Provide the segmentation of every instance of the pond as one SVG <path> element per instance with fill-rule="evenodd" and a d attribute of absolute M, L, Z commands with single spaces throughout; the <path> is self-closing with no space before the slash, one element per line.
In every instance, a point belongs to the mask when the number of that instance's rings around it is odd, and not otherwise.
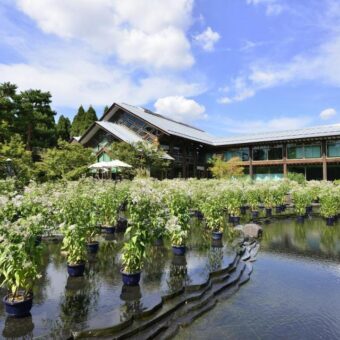
<path fill-rule="evenodd" d="M 287 220 L 279 221 L 264 226 L 264 234 L 251 279 L 240 291 L 229 300 L 221 301 L 211 312 L 207 313 L 192 324 L 178 333 L 176 339 L 303 339 L 340 339 L 340 224 L 333 227 L 326 227 L 324 221 L 316 217 L 302 224 L 296 224 L 294 220 Z"/>
<path fill-rule="evenodd" d="M 209 306 L 209 311 L 175 335 L 179 339 L 211 339 L 216 338 L 245 339 L 257 337 L 264 338 L 340 338 L 340 294 L 336 294 L 340 283 L 340 224 L 327 228 L 323 220 L 314 217 L 303 224 L 297 224 L 292 220 L 286 219 L 272 222 L 264 226 L 264 232 L 259 253 L 249 282 L 238 291 L 238 286 L 229 294 L 221 297 L 216 305 Z M 85 276 L 81 278 L 68 278 L 65 258 L 62 254 L 60 242 L 45 241 L 42 276 L 34 291 L 34 303 L 30 317 L 18 320 L 6 317 L 2 305 L 0 305 L 0 329 L 4 338 L 14 338 L 24 336 L 46 338 L 66 338 L 71 336 L 71 332 L 110 326 L 113 316 L 113 311 L 119 311 L 118 321 L 128 320 L 130 314 L 146 311 L 157 303 L 161 296 L 174 294 L 180 291 L 183 285 L 200 288 L 204 287 L 209 277 L 209 273 L 230 266 L 235 260 L 236 249 L 233 235 L 224 235 L 223 246 L 211 243 L 210 233 L 205 231 L 196 219 L 188 245 L 188 252 L 184 258 L 172 256 L 169 244 L 160 247 L 153 246 L 149 253 L 142 276 L 140 287 L 129 290 L 122 286 L 120 271 L 120 252 L 123 241 L 123 234 L 117 234 L 112 238 L 102 236 L 99 254 L 90 257 Z M 208 299 L 201 302 L 209 304 Z"/>

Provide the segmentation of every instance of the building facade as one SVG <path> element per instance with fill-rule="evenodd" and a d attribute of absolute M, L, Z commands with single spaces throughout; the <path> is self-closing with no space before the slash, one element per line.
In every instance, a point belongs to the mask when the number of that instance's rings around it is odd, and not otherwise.
<path fill-rule="evenodd" d="M 262 133 L 237 136 L 226 138 L 217 138 L 193 126 L 178 122 L 150 111 L 146 109 L 125 104 L 114 103 L 98 122 L 93 123 L 78 141 L 86 147 L 92 147 L 96 153 L 98 161 L 110 159 L 105 149 L 114 141 L 123 141 L 129 143 L 135 143 L 141 141 L 158 142 L 164 151 L 172 158 L 171 167 L 167 174 L 167 178 L 182 177 L 209 177 L 208 160 L 215 154 L 220 155 L 228 160 L 236 155 L 240 158 L 245 168 L 245 172 L 255 178 L 274 178 L 283 177 L 289 172 L 303 173 L 307 179 L 340 179 L 340 124 L 307 128 L 287 131 Z"/>

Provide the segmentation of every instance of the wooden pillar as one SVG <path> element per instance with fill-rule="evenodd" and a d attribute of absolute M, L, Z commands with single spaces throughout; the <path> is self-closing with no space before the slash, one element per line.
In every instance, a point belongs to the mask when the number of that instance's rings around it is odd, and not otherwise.
<path fill-rule="evenodd" d="M 327 180 L 327 168 L 326 151 L 326 142 L 324 139 L 322 142 L 322 157 L 323 173 L 323 180 Z"/>
<path fill-rule="evenodd" d="M 288 172 L 287 167 L 287 145 L 285 144 L 283 144 L 283 173 L 284 177 L 287 177 Z"/>
<path fill-rule="evenodd" d="M 193 171 L 193 175 L 196 179 L 197 177 L 197 171 L 198 155 L 198 145 L 194 144 L 192 145 L 193 153 L 194 162 Z"/>
<path fill-rule="evenodd" d="M 253 150 L 252 146 L 249 146 L 249 175 L 252 179 L 253 177 L 253 162 L 252 164 L 253 158 Z"/>
<path fill-rule="evenodd" d="M 182 178 L 186 178 L 187 177 L 187 173 L 186 169 L 187 165 L 187 146 L 186 144 L 182 144 L 181 148 L 183 148 L 182 157 L 183 157 L 182 160 Z"/>

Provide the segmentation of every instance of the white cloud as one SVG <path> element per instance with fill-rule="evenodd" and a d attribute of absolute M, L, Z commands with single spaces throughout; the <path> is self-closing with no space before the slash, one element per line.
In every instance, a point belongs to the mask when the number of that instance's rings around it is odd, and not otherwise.
<path fill-rule="evenodd" d="M 266 14 L 270 16 L 273 15 L 278 15 L 284 10 L 284 6 L 281 4 L 280 0 L 247 0 L 247 4 L 252 5 L 261 5 L 265 6 L 266 12 Z"/>
<path fill-rule="evenodd" d="M 170 1 L 146 0 L 71 0 L 17 0 L 19 8 L 34 20 L 43 32 L 54 34 L 64 39 L 83 41 L 98 52 L 114 55 L 124 64 L 133 64 L 156 68 L 184 69 L 191 66 L 194 62 L 189 42 L 186 36 L 186 32 L 192 21 L 192 14 L 193 0 L 174 0 Z"/>
<path fill-rule="evenodd" d="M 333 117 L 337 114 L 336 110 L 333 108 L 328 108 L 321 111 L 319 115 L 321 119 L 325 120 L 329 119 Z"/>
<path fill-rule="evenodd" d="M 209 52 L 214 50 L 214 45 L 218 42 L 220 38 L 220 34 L 218 32 L 214 32 L 211 28 L 212 27 L 208 27 L 207 29 L 200 34 L 195 36 L 194 39 L 201 45 L 204 50 Z"/>
<path fill-rule="evenodd" d="M 53 108 L 64 107 L 77 107 L 81 104 L 86 105 L 107 105 L 115 101 L 122 101 L 137 105 L 144 105 L 157 99 L 171 95 L 178 96 L 194 96 L 206 91 L 205 81 L 196 74 L 182 74 L 181 70 L 189 68 L 194 62 L 187 33 L 192 23 L 192 14 L 193 0 L 176 0 L 169 2 L 154 0 L 71 0 L 16 0 L 18 7 L 32 19 L 45 35 L 23 28 L 8 17 L 4 26 L 0 25 L 0 35 L 4 36 L 5 43 L 15 50 L 22 61 L 21 63 L 0 64 L 0 82 L 10 81 L 17 84 L 20 90 L 36 88 L 52 92 Z"/>
<path fill-rule="evenodd" d="M 175 120 L 188 122 L 199 119 L 206 118 L 205 111 L 205 107 L 199 104 L 195 101 L 191 99 L 184 98 L 183 96 L 170 96 L 161 98 L 156 101 L 154 105 L 157 112 L 161 114 L 165 115 Z"/>

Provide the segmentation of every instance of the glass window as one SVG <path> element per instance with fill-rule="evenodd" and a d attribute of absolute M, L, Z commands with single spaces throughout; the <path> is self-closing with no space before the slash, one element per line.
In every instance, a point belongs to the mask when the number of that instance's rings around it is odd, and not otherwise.
<path fill-rule="evenodd" d="M 304 150 L 303 145 L 288 145 L 287 150 L 287 155 L 288 159 L 300 159 L 304 158 Z"/>
<path fill-rule="evenodd" d="M 257 147 L 253 149 L 253 160 L 267 160 L 268 158 L 268 148 L 266 147 Z"/>
<path fill-rule="evenodd" d="M 321 145 L 306 145 L 305 144 L 304 149 L 305 158 L 320 158 L 321 156 Z"/>
<path fill-rule="evenodd" d="M 269 147 L 268 152 L 268 160 L 278 160 L 282 159 L 283 154 L 283 150 L 282 146 L 272 146 L 274 147 Z"/>
<path fill-rule="evenodd" d="M 340 157 L 340 140 L 336 141 L 327 143 L 327 156 L 330 157 Z"/>
<path fill-rule="evenodd" d="M 238 149 L 233 149 L 227 150 L 224 154 L 224 156 L 225 160 L 229 161 L 231 158 L 236 157 L 240 158 L 243 161 L 248 161 L 249 159 L 249 149 L 247 148 L 240 148 Z"/>

